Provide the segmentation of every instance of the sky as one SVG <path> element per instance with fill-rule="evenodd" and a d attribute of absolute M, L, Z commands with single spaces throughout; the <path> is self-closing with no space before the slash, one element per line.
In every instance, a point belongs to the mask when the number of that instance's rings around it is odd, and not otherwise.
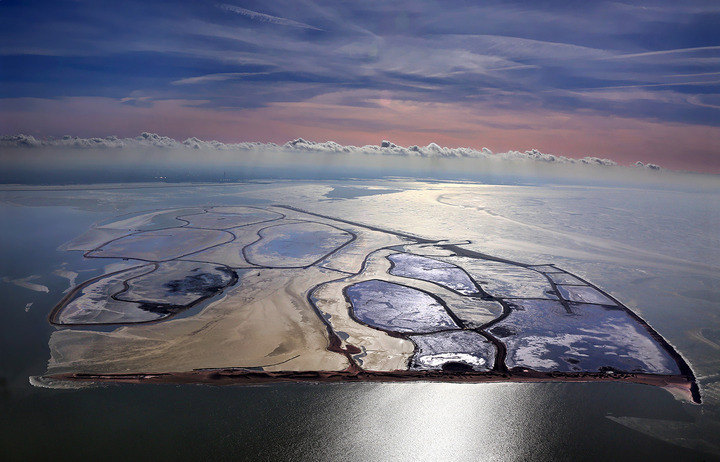
<path fill-rule="evenodd" d="M 283 143 L 294 138 L 359 145 L 378 144 L 385 138 L 403 146 L 434 144 L 451 147 L 488 148 L 495 152 L 532 149 L 573 158 L 596 156 L 627 164 L 640 160 L 673 169 L 720 173 L 720 3 L 716 1 L 600 2 L 539 1 L 527 2 L 429 1 L 422 2 L 320 1 L 225 2 L 199 1 L 1 1 L 0 6 L 0 134 L 26 134 L 38 137 L 115 135 L 126 137 L 149 131 L 178 139 L 190 137 L 226 142 L 253 141 Z"/>

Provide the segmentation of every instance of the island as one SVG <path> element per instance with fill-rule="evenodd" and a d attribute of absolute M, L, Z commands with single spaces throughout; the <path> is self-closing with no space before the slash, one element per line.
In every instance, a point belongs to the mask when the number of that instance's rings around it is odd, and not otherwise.
<path fill-rule="evenodd" d="M 701 400 L 694 374 L 684 359 L 663 337 L 624 304 L 594 284 L 551 263 L 528 265 L 467 249 L 467 242 L 435 241 L 401 230 L 402 223 L 386 229 L 282 205 L 262 206 L 237 205 L 143 211 L 97 225 L 64 246 L 65 250 L 83 252 L 85 258 L 117 261 L 113 270 L 77 285 L 53 308 L 48 320 L 58 328 L 50 338 L 51 355 L 44 381 L 243 384 L 284 381 L 437 381 L 460 382 L 543 381 L 621 381 L 660 386 L 697 403 Z"/>

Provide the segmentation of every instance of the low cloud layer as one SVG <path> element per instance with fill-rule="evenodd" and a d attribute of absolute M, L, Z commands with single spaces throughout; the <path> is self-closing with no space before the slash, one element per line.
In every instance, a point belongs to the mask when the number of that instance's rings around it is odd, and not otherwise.
<path fill-rule="evenodd" d="M 355 146 L 351 145 L 342 145 L 333 141 L 319 142 L 309 141 L 299 138 L 280 145 L 273 143 L 247 142 L 229 144 L 213 140 L 207 141 L 193 137 L 180 141 L 161 135 L 145 132 L 135 138 L 120 138 L 114 135 L 102 138 L 81 138 L 67 135 L 61 138 L 52 138 L 38 139 L 30 135 L 21 134 L 0 136 L 0 149 L 23 149 L 56 148 L 87 150 L 132 150 L 152 148 L 166 150 L 177 149 L 187 151 L 199 150 L 205 152 L 226 152 L 270 151 L 291 154 L 309 153 L 324 154 L 370 155 L 438 159 L 475 159 L 523 162 L 537 162 L 545 164 L 581 165 L 605 167 L 617 167 L 617 163 L 610 159 L 589 156 L 577 159 L 545 153 L 535 149 L 523 151 L 510 150 L 506 152 L 494 153 L 488 148 L 477 149 L 464 147 L 454 148 L 443 147 L 433 143 L 423 146 L 416 145 L 404 147 L 385 140 L 378 145 Z M 661 171 L 661 167 L 655 164 L 636 161 L 631 167 Z"/>

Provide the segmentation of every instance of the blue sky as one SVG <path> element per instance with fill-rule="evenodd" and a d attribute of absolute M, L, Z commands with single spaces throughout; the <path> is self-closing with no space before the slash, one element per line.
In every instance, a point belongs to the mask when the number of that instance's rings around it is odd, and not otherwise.
<path fill-rule="evenodd" d="M 623 161 L 640 159 L 692 170 L 720 171 L 720 3 L 716 2 L 482 2 L 345 2 L 287 1 L 261 2 L 11 1 L 0 1 L 0 132 L 41 135 L 134 135 L 147 129 L 180 138 L 194 136 L 231 141 L 283 141 L 300 136 L 321 141 L 331 139 L 343 143 L 376 143 L 384 137 L 405 144 L 438 143 L 453 146 L 489 147 L 494 150 L 535 148 L 569 156 L 597 155 Z"/>

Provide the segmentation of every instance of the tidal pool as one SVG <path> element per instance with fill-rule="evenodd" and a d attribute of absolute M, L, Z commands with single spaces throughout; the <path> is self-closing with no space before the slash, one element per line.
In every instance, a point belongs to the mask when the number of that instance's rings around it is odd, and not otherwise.
<path fill-rule="evenodd" d="M 119 301 L 112 298 L 115 294 L 124 290 L 124 282 L 128 279 L 139 277 L 155 269 L 153 265 L 143 265 L 98 278 L 95 282 L 86 285 L 75 295 L 71 295 L 69 301 L 51 316 L 51 320 L 59 325 L 124 323 L 145 322 L 160 318 L 163 315 L 143 309 L 141 303 Z"/>
<path fill-rule="evenodd" d="M 423 370 L 460 370 L 487 371 L 493 368 L 496 352 L 495 347 L 483 336 L 474 331 L 460 330 L 457 331 L 448 331 L 422 335 L 413 335 L 408 337 L 417 345 L 418 349 L 412 359 L 411 368 Z"/>
<path fill-rule="evenodd" d="M 572 304 L 570 313 L 559 301 L 543 300 L 512 300 L 510 315 L 488 330 L 507 346 L 507 368 L 522 367 L 540 371 L 588 371 L 595 372 L 607 370 L 661 374 L 680 374 L 676 362 L 642 325 L 620 308 L 586 304 Z"/>
<path fill-rule="evenodd" d="M 224 267 L 212 264 L 180 261 L 160 263 L 156 271 L 128 280 L 128 289 L 114 295 L 116 299 L 134 302 L 181 306 L 190 304 L 199 299 L 208 296 L 229 285 L 235 277 L 232 271 Z"/>
<path fill-rule="evenodd" d="M 94 229 L 107 230 L 122 230 L 127 232 L 150 231 L 167 228 L 183 226 L 187 223 L 178 217 L 183 215 L 203 213 L 203 208 L 177 208 L 179 209 L 159 210 L 155 210 L 150 212 L 138 213 L 133 213 L 101 221 L 94 226 Z"/>
<path fill-rule="evenodd" d="M 547 276 L 556 284 L 561 285 L 559 284 L 568 285 L 586 285 L 581 280 L 574 276 L 566 273 L 547 273 Z"/>
<path fill-rule="evenodd" d="M 408 253 L 397 253 L 389 256 L 388 258 L 393 264 L 390 273 L 394 275 L 425 280 L 436 283 L 465 295 L 471 295 L 479 293 L 477 288 L 465 271 L 455 265 L 437 260 L 421 256 Z"/>
<path fill-rule="evenodd" d="M 99 248 L 88 253 L 88 257 L 101 258 L 131 258 L 149 261 L 159 261 L 168 260 L 191 254 L 209 247 L 232 241 L 232 235 L 218 230 L 184 228 L 180 227 L 168 229 L 144 232 L 122 237 L 107 243 Z"/>
<path fill-rule="evenodd" d="M 209 208 L 206 212 L 197 214 L 180 215 L 179 219 L 188 221 L 190 226 L 194 227 L 212 229 L 219 229 L 223 230 L 267 221 L 271 221 L 282 217 L 280 214 L 260 209 L 244 208 L 240 207 L 226 208 Z"/>
<path fill-rule="evenodd" d="M 448 257 L 446 260 L 459 265 L 466 269 L 475 282 L 487 293 L 493 296 L 503 298 L 534 298 L 557 299 L 551 285 L 544 275 L 530 269 L 501 262 L 455 257 Z"/>
<path fill-rule="evenodd" d="M 354 316 L 362 322 L 376 328 L 394 332 L 413 333 L 426 333 L 459 327 L 448 314 L 442 304 L 428 294 L 413 288 L 378 280 L 372 280 L 354 284 L 346 288 L 346 294 L 350 301 Z"/>
<path fill-rule="evenodd" d="M 353 236 L 348 232 L 320 223 L 303 222 L 270 226 L 259 231 L 260 238 L 245 249 L 246 259 L 252 264 L 269 267 L 301 267 L 309 265 L 324 258 L 329 254 L 352 240 Z"/>
<path fill-rule="evenodd" d="M 563 297 L 568 300 L 575 302 L 600 304 L 607 305 L 616 305 L 615 302 L 592 287 L 588 286 L 562 285 L 557 285 L 558 289 Z"/>

